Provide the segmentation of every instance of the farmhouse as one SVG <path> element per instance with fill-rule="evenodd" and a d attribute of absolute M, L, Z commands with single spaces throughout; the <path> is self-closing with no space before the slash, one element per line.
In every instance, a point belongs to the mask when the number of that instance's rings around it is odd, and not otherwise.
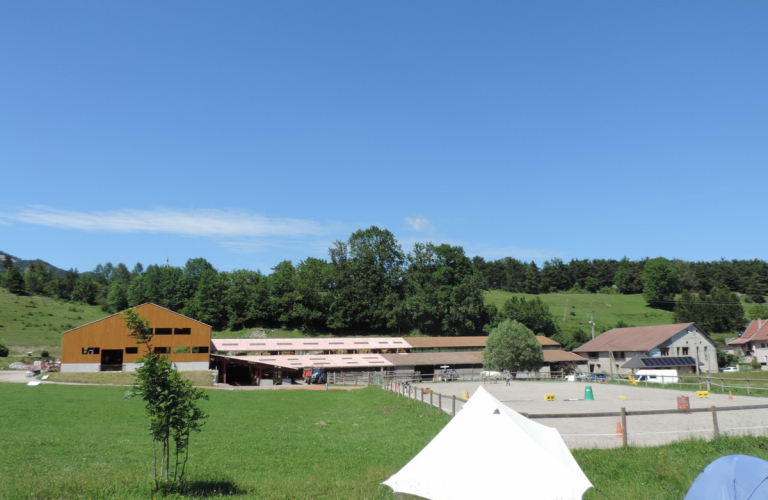
<path fill-rule="evenodd" d="M 588 360 L 591 373 L 603 373 L 615 375 L 632 373 L 632 368 L 644 367 L 653 365 L 655 361 L 647 361 L 648 357 L 658 359 L 657 367 L 674 368 L 681 373 L 696 373 L 698 364 L 700 372 L 717 372 L 716 344 L 694 323 L 676 324 L 612 329 L 573 350 Z"/>
<path fill-rule="evenodd" d="M 730 341 L 729 345 L 740 348 L 745 356 L 750 357 L 755 359 L 763 365 L 768 364 L 768 320 L 762 319 L 757 319 L 752 321 L 742 335 L 737 339 Z"/>
<path fill-rule="evenodd" d="M 144 346 L 136 344 L 125 325 L 125 315 L 119 313 L 62 333 L 62 341 L 61 372 L 135 371 L 137 365 L 135 361 L 146 353 Z M 211 327 L 195 320 L 148 302 L 134 308 L 141 318 L 149 322 L 154 331 L 152 343 L 155 352 L 167 355 L 180 371 L 201 370 L 209 369 Z"/>

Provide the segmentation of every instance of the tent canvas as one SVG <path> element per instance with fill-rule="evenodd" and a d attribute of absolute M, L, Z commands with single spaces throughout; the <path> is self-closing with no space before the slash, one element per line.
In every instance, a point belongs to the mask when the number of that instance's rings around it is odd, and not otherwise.
<path fill-rule="evenodd" d="M 580 498 L 592 485 L 574 459 L 557 430 L 529 420 L 500 402 L 480 386 L 462 409 L 428 445 L 397 473 L 383 483 L 399 493 L 435 500 L 526 498 L 567 500 Z"/>
<path fill-rule="evenodd" d="M 763 499 L 768 498 L 768 461 L 756 457 L 744 455 L 728 455 L 717 459 L 712 462 L 699 474 L 686 495 L 684 500 L 738 500 Z"/>

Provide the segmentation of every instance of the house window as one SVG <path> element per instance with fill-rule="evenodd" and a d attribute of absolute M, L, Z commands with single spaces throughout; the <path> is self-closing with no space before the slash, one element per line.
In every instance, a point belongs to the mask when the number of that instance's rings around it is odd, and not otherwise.
<path fill-rule="evenodd" d="M 209 347 L 207 346 L 197 346 L 192 348 L 192 352 L 195 353 L 208 353 L 209 351 Z"/>
<path fill-rule="evenodd" d="M 155 328 L 155 335 L 171 335 L 172 333 L 172 328 Z"/>
<path fill-rule="evenodd" d="M 170 348 L 168 347 L 156 347 L 155 346 L 154 351 L 156 354 L 167 354 L 170 352 Z"/>
<path fill-rule="evenodd" d="M 174 330 L 174 334 L 177 335 L 190 335 L 191 333 L 191 328 L 175 328 Z"/>
<path fill-rule="evenodd" d="M 688 355 L 689 353 L 689 348 L 687 347 L 683 347 L 682 350 L 682 354 L 684 355 Z"/>
<path fill-rule="evenodd" d="M 678 357 L 680 354 L 680 347 L 677 347 L 676 350 Z"/>
<path fill-rule="evenodd" d="M 128 354 L 137 354 L 138 352 L 138 348 L 136 347 L 126 347 L 125 349 L 125 353 Z"/>
<path fill-rule="evenodd" d="M 590 359 L 595 359 L 599 358 L 599 353 L 597 352 L 590 352 L 588 355 Z"/>
<path fill-rule="evenodd" d="M 618 351 L 616 354 L 616 358 L 619 359 L 624 359 L 625 357 L 625 352 L 623 351 Z"/>
<path fill-rule="evenodd" d="M 661 356 L 669 356 L 669 348 L 662 348 L 660 349 L 661 353 Z"/>
<path fill-rule="evenodd" d="M 95 354 L 99 354 L 100 352 L 100 348 L 96 347 L 88 347 L 86 348 L 82 348 L 82 354 L 89 355 Z"/>
<path fill-rule="evenodd" d="M 177 347 L 173 347 L 173 353 L 176 354 L 189 354 L 190 352 L 190 347 L 186 346 L 175 346 Z"/>

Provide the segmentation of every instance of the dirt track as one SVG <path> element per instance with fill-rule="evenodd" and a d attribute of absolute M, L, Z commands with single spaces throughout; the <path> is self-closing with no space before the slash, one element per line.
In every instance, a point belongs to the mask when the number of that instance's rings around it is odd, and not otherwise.
<path fill-rule="evenodd" d="M 711 393 L 709 398 L 696 398 L 696 392 L 597 383 L 512 381 L 509 387 L 501 380 L 497 383 L 486 382 L 483 387 L 505 404 L 518 412 L 530 414 L 548 414 L 618 412 L 623 406 L 628 411 L 677 409 L 677 396 L 688 396 L 690 408 L 702 408 L 768 404 L 767 397 L 734 396 L 731 402 L 728 395 Z M 626 430 L 630 445 L 651 446 L 688 438 L 709 438 L 713 436 L 713 420 L 711 412 L 702 413 L 628 416 Z M 569 448 L 603 448 L 620 446 L 622 441 L 617 435 L 618 417 L 586 417 L 582 418 L 556 418 L 538 419 L 539 423 L 558 429 Z M 768 435 L 768 409 L 755 410 L 717 411 L 717 418 L 721 434 L 739 434 Z M 460 396 L 463 391 L 473 394 L 481 382 L 420 383 L 418 387 L 430 387 L 444 396 L 443 406 L 447 409 L 445 396 Z M 592 388 L 594 401 L 584 401 L 587 385 Z M 555 394 L 555 401 L 545 401 L 545 394 Z"/>

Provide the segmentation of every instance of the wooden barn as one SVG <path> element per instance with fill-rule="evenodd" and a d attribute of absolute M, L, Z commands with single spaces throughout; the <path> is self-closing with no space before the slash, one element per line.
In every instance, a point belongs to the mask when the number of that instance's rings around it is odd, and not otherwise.
<path fill-rule="evenodd" d="M 122 312 L 62 333 L 61 372 L 135 371 L 137 365 L 136 360 L 147 353 L 144 346 L 138 345 L 130 336 L 125 324 L 125 317 Z M 141 318 L 147 321 L 153 329 L 154 337 L 151 343 L 155 352 L 167 355 L 180 371 L 209 370 L 211 330 L 210 326 L 154 304 L 147 303 L 133 308 Z"/>

